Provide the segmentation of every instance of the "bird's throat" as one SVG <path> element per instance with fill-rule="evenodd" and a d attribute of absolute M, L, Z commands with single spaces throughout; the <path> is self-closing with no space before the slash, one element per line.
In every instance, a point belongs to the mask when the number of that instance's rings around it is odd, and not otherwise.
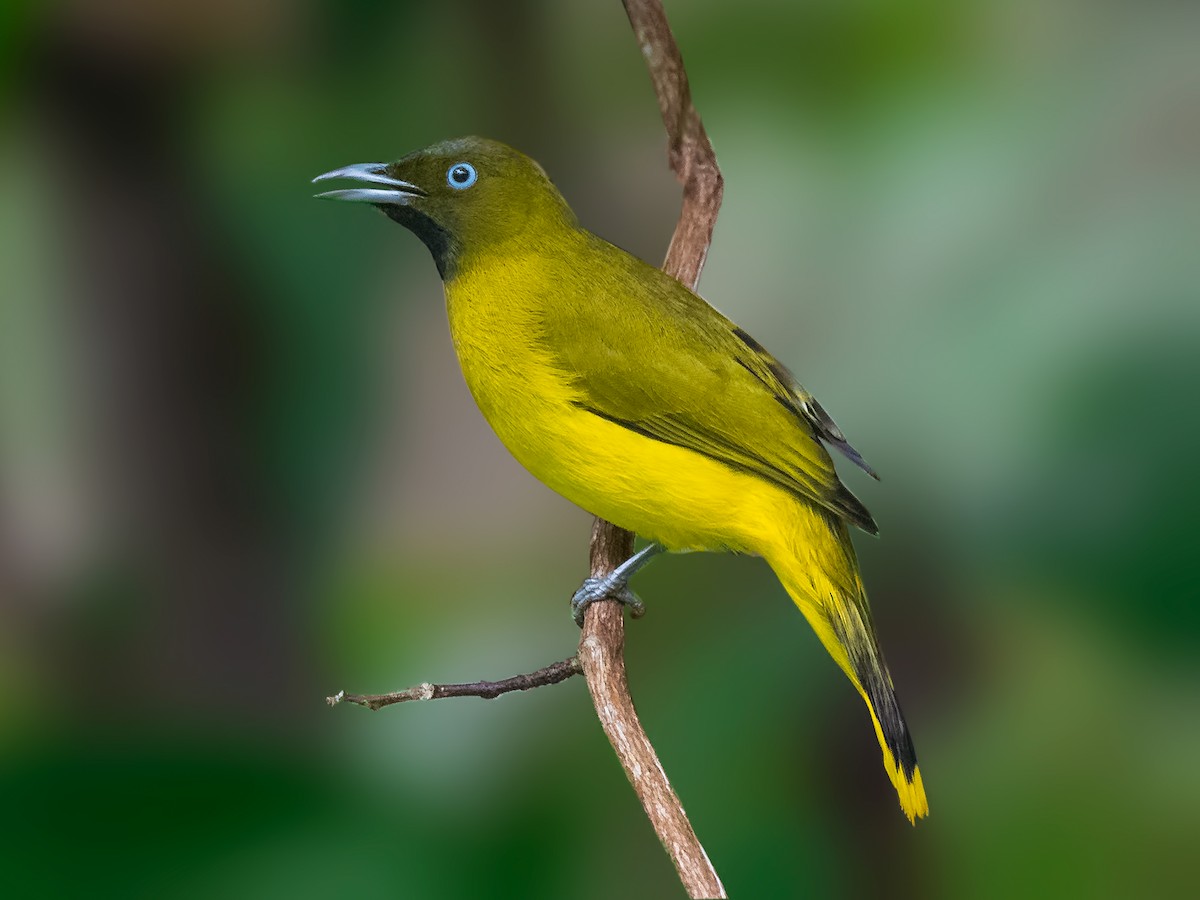
<path fill-rule="evenodd" d="M 409 206 L 395 205 L 381 205 L 377 207 L 390 218 L 413 232 L 427 247 L 431 253 L 443 282 L 448 282 L 454 277 L 459 251 L 458 245 L 449 232 L 426 214 Z"/>

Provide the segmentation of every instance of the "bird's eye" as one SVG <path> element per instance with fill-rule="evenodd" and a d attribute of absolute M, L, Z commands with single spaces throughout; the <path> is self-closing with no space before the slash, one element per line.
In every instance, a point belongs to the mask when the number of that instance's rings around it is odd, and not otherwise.
<path fill-rule="evenodd" d="M 474 167 L 466 162 L 459 162 L 450 167 L 447 173 L 447 181 L 450 187 L 461 190 L 471 187 L 477 181 L 477 173 Z"/>

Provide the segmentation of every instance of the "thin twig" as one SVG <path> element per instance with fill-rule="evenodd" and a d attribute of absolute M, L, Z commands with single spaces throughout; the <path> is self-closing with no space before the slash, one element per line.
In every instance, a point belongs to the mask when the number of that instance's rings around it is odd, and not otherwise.
<path fill-rule="evenodd" d="M 601 723 L 657 835 L 670 856 L 685 889 L 691 898 L 723 898 L 727 896 L 715 869 L 699 841 L 638 718 L 629 691 L 623 657 L 624 625 L 622 606 L 609 600 L 588 605 L 578 655 Z M 683 186 L 683 206 L 664 264 L 664 270 L 694 290 L 706 258 L 723 192 L 723 181 L 710 143 L 692 101 L 683 62 L 659 0 L 623 0 L 634 33 L 648 66 L 669 141 L 669 163 Z M 591 575 L 605 575 L 631 555 L 634 535 L 601 519 L 594 520 L 590 549 Z"/>
<path fill-rule="evenodd" d="M 368 695 L 348 694 L 344 691 L 326 698 L 327 703 L 332 706 L 345 702 L 357 704 L 375 710 L 399 703 L 417 700 L 432 700 L 457 697 L 476 697 L 484 699 L 494 699 L 506 693 L 522 691 L 559 683 L 583 672 L 578 656 L 573 656 L 565 660 L 551 664 L 532 673 L 517 675 L 494 682 L 484 681 L 467 683 L 445 684 L 423 683 L 404 690 L 383 694 Z"/>

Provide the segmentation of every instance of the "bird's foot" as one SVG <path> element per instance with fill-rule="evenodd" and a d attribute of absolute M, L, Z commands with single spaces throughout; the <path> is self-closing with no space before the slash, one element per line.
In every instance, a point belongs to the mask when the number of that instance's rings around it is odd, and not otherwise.
<path fill-rule="evenodd" d="M 604 576 L 587 578 L 573 596 L 571 603 L 572 614 L 577 624 L 582 628 L 586 606 L 600 599 L 614 599 L 630 608 L 632 617 L 638 618 L 645 614 L 645 605 L 628 586 L 629 578 L 665 549 L 662 545 L 652 542 Z"/>
<path fill-rule="evenodd" d="M 599 600 L 610 599 L 615 600 L 628 607 L 633 617 L 638 618 L 644 615 L 646 608 L 644 603 L 632 590 L 623 578 L 615 577 L 616 573 L 611 573 L 607 576 L 586 578 L 571 600 L 571 609 L 574 620 L 579 627 L 583 626 L 585 611 L 588 605 Z"/>

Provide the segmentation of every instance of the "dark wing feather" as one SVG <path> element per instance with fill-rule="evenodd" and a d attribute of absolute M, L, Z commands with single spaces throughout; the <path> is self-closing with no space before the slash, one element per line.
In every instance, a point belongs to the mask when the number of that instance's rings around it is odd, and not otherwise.
<path fill-rule="evenodd" d="M 823 440 L 835 447 L 856 465 L 876 480 L 880 480 L 878 474 L 846 439 L 838 426 L 816 399 L 803 387 L 787 368 L 770 354 L 752 337 L 741 328 L 734 327 L 733 332 L 750 352 L 750 356 L 740 362 L 769 389 L 773 391 L 777 400 L 810 423 Z"/>

